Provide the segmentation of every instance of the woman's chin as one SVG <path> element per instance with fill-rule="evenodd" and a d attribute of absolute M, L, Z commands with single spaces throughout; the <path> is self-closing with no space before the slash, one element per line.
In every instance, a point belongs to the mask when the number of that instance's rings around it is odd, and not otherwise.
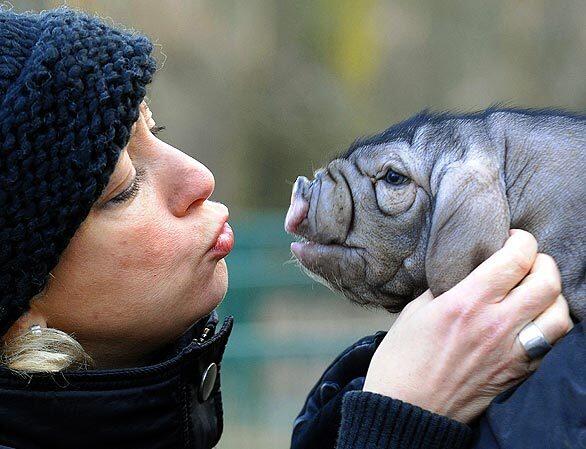
<path fill-rule="evenodd" d="M 213 278 L 208 295 L 208 301 L 206 301 L 209 310 L 205 313 L 209 313 L 220 305 L 226 295 L 228 287 L 228 276 L 226 262 L 222 259 L 217 264 L 214 271 Z"/>
<path fill-rule="evenodd" d="M 221 292 L 221 296 L 220 303 L 226 294 L 228 287 L 228 272 L 226 263 L 224 258 L 217 263 L 214 275 L 218 283 L 218 288 Z"/>

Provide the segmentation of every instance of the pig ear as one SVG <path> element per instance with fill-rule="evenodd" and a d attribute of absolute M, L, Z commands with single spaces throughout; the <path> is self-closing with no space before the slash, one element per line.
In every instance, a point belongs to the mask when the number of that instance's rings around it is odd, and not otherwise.
<path fill-rule="evenodd" d="M 502 247 L 508 236 L 510 222 L 508 205 L 498 168 L 489 162 L 477 160 L 473 162 L 458 162 L 450 165 L 442 176 L 435 198 L 426 258 L 426 274 L 429 288 L 435 296 L 444 293 L 464 278 L 476 267 L 496 251 Z"/>

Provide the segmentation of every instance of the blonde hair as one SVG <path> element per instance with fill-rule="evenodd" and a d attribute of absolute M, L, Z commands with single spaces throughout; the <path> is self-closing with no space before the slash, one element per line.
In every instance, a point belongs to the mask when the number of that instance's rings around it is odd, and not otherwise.
<path fill-rule="evenodd" d="M 73 336 L 54 328 L 38 328 L 34 330 L 29 329 L 25 332 L 6 340 L 0 350 L 0 364 L 20 374 L 35 373 L 53 373 L 68 370 L 84 370 L 92 367 L 94 363 L 91 357 L 85 351 L 82 346 Z M 31 302 L 43 295 L 46 288 L 34 297 Z"/>
<path fill-rule="evenodd" d="M 0 363 L 12 370 L 23 374 L 30 373 L 50 372 L 54 373 L 67 370 L 74 370 L 87 369 L 93 365 L 92 359 L 84 350 L 80 343 L 71 336 L 64 332 L 53 328 L 42 328 L 39 333 L 29 330 L 5 342 L 0 357 Z"/>

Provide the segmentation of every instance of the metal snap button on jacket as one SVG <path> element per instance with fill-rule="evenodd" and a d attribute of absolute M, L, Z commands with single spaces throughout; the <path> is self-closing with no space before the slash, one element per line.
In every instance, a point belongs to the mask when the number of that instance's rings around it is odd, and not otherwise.
<path fill-rule="evenodd" d="M 199 386 L 198 393 L 198 400 L 201 402 L 205 402 L 210 396 L 214 388 L 215 383 L 218 371 L 217 363 L 211 363 L 204 372 Z"/>

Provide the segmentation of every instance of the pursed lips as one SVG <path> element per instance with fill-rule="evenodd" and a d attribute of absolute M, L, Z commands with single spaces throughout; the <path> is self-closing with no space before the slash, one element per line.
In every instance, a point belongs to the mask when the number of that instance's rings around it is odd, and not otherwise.
<path fill-rule="evenodd" d="M 212 252 L 215 250 L 219 240 L 220 240 L 225 234 L 229 241 L 231 239 L 233 245 L 233 235 L 232 230 L 229 224 L 227 223 L 229 218 L 229 213 L 228 209 L 224 204 L 216 202 L 211 201 L 209 202 L 223 209 L 219 215 L 218 225 L 208 245 L 208 248 L 206 252 Z M 226 249 L 232 250 L 227 247 L 231 245 L 226 245 Z M 227 230 L 226 225 L 228 228 Z"/>

